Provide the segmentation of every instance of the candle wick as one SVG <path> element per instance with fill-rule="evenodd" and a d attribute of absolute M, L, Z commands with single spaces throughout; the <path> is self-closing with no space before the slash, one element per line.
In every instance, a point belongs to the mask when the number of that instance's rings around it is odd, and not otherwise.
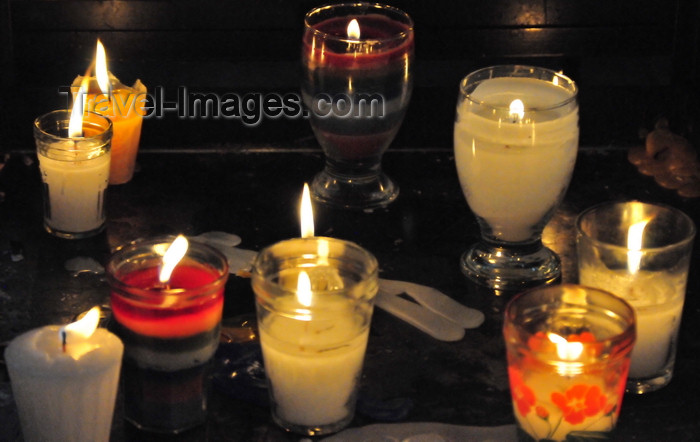
<path fill-rule="evenodd" d="M 63 330 L 61 331 L 62 343 L 62 350 L 64 354 L 66 352 L 66 348 L 67 334 L 65 330 Z"/>

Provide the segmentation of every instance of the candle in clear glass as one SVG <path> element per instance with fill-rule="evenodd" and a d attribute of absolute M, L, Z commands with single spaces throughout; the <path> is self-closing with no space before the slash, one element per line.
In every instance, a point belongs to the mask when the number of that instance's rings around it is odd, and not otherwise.
<path fill-rule="evenodd" d="M 381 158 L 398 132 L 411 96 L 414 40 L 412 19 L 402 11 L 386 5 L 363 3 L 327 5 L 312 10 L 306 14 L 302 51 L 302 63 L 303 75 L 301 91 L 305 103 L 310 112 L 310 122 L 317 139 L 324 151 L 326 163 L 323 171 L 316 176 L 311 186 L 312 196 L 318 201 L 346 208 L 369 208 L 385 206 L 397 197 L 399 189 L 381 170 Z M 348 27 L 352 19 L 358 22 L 359 36 L 352 34 Z"/>
<path fill-rule="evenodd" d="M 630 360 L 630 355 L 635 339 L 635 322 L 633 308 L 620 298 L 602 290 L 576 285 L 555 285 L 535 288 L 515 296 L 506 307 L 503 332 L 505 337 L 510 385 L 513 407 L 521 440 L 541 440 L 610 439 L 620 412 Z"/>
<path fill-rule="evenodd" d="M 480 226 L 481 240 L 463 255 L 461 263 L 463 272 L 474 281 L 493 288 L 509 290 L 553 282 L 561 276 L 560 260 L 554 252 L 541 244 L 542 231 L 563 198 L 572 175 L 578 148 L 578 119 L 577 88 L 572 80 L 556 72 L 538 67 L 505 65 L 485 68 L 467 75 L 461 83 L 454 129 L 454 146 L 456 167 L 464 195 Z M 520 99 L 521 109 L 511 108 Z"/>
<path fill-rule="evenodd" d="M 159 273 L 165 251 L 175 238 L 163 237 L 135 241 L 120 248 L 112 255 L 106 267 L 107 276 L 111 287 L 111 300 L 115 330 L 124 342 L 125 348 L 122 377 L 126 419 L 140 429 L 164 433 L 178 433 L 202 424 L 206 419 L 206 394 L 210 362 L 218 346 L 224 298 L 223 294 L 228 275 L 227 259 L 216 250 L 203 244 L 190 242 L 185 256 L 175 268 L 168 284 L 159 282 Z"/>
<path fill-rule="evenodd" d="M 259 332 L 274 421 L 286 430 L 306 435 L 324 435 L 338 431 L 348 425 L 354 415 L 358 385 L 363 363 L 375 297 L 378 287 L 376 259 L 366 251 L 353 243 L 330 238 L 313 237 L 295 239 L 279 242 L 263 250 L 257 257 L 252 270 L 252 286 L 255 290 Z M 309 279 L 308 299 L 302 299 L 299 293 L 298 281 L 302 272 L 306 273 Z"/>
<path fill-rule="evenodd" d="M 605 289 L 625 299 L 634 307 L 637 319 L 637 342 L 631 356 L 632 360 L 627 388 L 631 392 L 639 394 L 660 389 L 669 383 L 672 378 L 694 236 L 696 231 L 692 219 L 682 212 L 672 207 L 635 201 L 604 203 L 584 211 L 577 219 L 577 247 L 579 282 L 585 285 Z M 630 242 L 631 226 L 643 224 L 639 231 L 638 242 Z"/>
<path fill-rule="evenodd" d="M 59 110 L 43 115 L 35 120 L 33 129 L 43 185 L 44 201 L 44 227 L 49 233 L 63 238 L 78 239 L 96 235 L 104 229 L 106 220 L 105 205 L 105 192 L 108 185 L 111 154 L 112 122 L 107 118 L 91 112 L 85 113 L 83 120 L 83 137 L 69 137 L 68 132 L 71 110 Z"/>

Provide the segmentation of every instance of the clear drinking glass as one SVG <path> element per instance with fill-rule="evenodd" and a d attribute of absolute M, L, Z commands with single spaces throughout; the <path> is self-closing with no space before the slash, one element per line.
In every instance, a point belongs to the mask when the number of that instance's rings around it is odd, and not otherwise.
<path fill-rule="evenodd" d="M 554 252 L 543 246 L 541 239 L 543 229 L 562 200 L 570 182 L 577 154 L 579 133 L 578 120 L 577 87 L 573 81 L 562 74 L 540 67 L 506 65 L 485 68 L 469 74 L 461 81 L 454 131 L 455 162 L 463 193 L 479 224 L 482 239 L 462 256 L 461 267 L 465 274 L 478 283 L 496 289 L 510 290 L 552 282 L 560 277 L 560 259 Z"/>
<path fill-rule="evenodd" d="M 581 284 L 607 290 L 627 300 L 634 307 L 637 320 L 637 342 L 633 351 L 627 391 L 639 394 L 657 390 L 668 384 L 672 378 L 689 268 L 696 229 L 692 219 L 682 212 L 672 207 L 635 201 L 602 203 L 585 211 L 577 218 L 577 247 L 579 280 Z"/>
<path fill-rule="evenodd" d="M 378 289 L 378 263 L 370 253 L 353 243 L 331 238 L 313 237 L 287 240 L 275 244 L 258 253 L 252 271 L 252 284 L 256 297 L 258 327 L 269 391 L 273 421 L 286 430 L 309 436 L 319 436 L 339 431 L 350 423 L 354 416 L 358 389 L 368 338 L 375 297 Z"/>
<path fill-rule="evenodd" d="M 381 157 L 395 137 L 403 120 L 412 93 L 414 36 L 412 19 L 403 11 L 389 6 L 372 3 L 348 3 L 323 6 L 306 13 L 302 50 L 303 79 L 301 89 L 304 102 L 309 109 L 311 126 L 325 154 L 325 169 L 312 181 L 311 192 L 314 199 L 335 206 L 360 209 L 386 206 L 398 196 L 399 187 L 381 171 Z"/>
<path fill-rule="evenodd" d="M 35 120 L 33 130 L 43 185 L 44 209 L 44 227 L 50 233 L 56 236 L 69 239 L 78 239 L 93 236 L 101 232 L 105 228 L 106 216 L 104 203 L 106 190 L 108 185 L 111 155 L 112 123 L 108 118 L 92 112 L 86 112 L 83 118 L 83 137 L 69 137 L 70 110 L 57 110 L 41 116 Z"/>

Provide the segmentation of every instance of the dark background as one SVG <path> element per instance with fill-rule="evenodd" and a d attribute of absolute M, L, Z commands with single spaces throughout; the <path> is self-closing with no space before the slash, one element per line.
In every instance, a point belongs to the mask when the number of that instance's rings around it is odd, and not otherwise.
<path fill-rule="evenodd" d="M 452 148 L 452 124 L 459 80 L 474 69 L 498 63 L 528 63 L 562 70 L 580 85 L 582 146 L 621 145 L 639 143 L 639 129 L 650 129 L 660 115 L 670 118 L 675 131 L 692 135 L 692 123 L 697 115 L 698 53 L 698 28 L 700 24 L 698 0 L 431 0 L 398 0 L 387 2 L 407 11 L 415 21 L 416 38 L 415 91 L 405 123 L 394 145 L 398 148 Z M 175 100 L 178 86 L 186 86 L 190 92 L 237 93 L 298 93 L 300 42 L 304 15 L 311 7 L 328 2 L 304 0 L 137 0 L 105 1 L 83 0 L 0 0 L 2 106 L 0 112 L 0 151 L 34 150 L 30 127 L 34 118 L 45 112 L 67 107 L 66 97 L 58 94 L 58 87 L 67 85 L 91 63 L 97 37 L 106 45 L 110 70 L 127 85 L 140 78 L 151 91 L 161 85 L 166 100 Z M 257 127 L 248 127 L 239 120 L 213 119 L 180 119 L 173 112 L 160 119 L 151 118 L 143 125 L 142 149 L 318 148 L 307 121 L 300 118 L 266 119 Z"/>

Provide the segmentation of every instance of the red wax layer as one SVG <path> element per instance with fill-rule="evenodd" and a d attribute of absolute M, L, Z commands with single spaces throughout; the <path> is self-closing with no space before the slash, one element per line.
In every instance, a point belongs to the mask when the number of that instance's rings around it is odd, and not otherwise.
<path fill-rule="evenodd" d="M 331 18 L 314 25 L 313 29 L 306 28 L 304 36 L 303 60 L 310 65 L 329 66 L 348 69 L 363 69 L 379 67 L 406 58 L 413 50 L 414 42 L 413 33 L 406 24 L 388 18 L 377 14 Z M 357 19 L 360 27 L 361 33 L 360 43 L 348 43 L 347 28 L 348 24 L 353 18 Z M 408 34 L 407 38 L 401 39 L 401 33 Z"/>
<path fill-rule="evenodd" d="M 201 288 L 211 284 L 219 278 L 218 274 L 211 269 L 178 264 L 173 273 L 167 290 L 159 289 L 158 273 L 159 269 L 155 267 L 138 270 L 125 275 L 122 280 L 127 286 L 135 287 L 134 293 L 124 294 L 112 290 L 111 300 L 112 308 L 116 320 L 123 326 L 135 333 L 160 338 L 181 338 L 210 330 L 220 322 L 223 309 L 223 284 L 212 293 L 203 294 Z M 144 291 L 149 292 L 144 297 Z"/>

